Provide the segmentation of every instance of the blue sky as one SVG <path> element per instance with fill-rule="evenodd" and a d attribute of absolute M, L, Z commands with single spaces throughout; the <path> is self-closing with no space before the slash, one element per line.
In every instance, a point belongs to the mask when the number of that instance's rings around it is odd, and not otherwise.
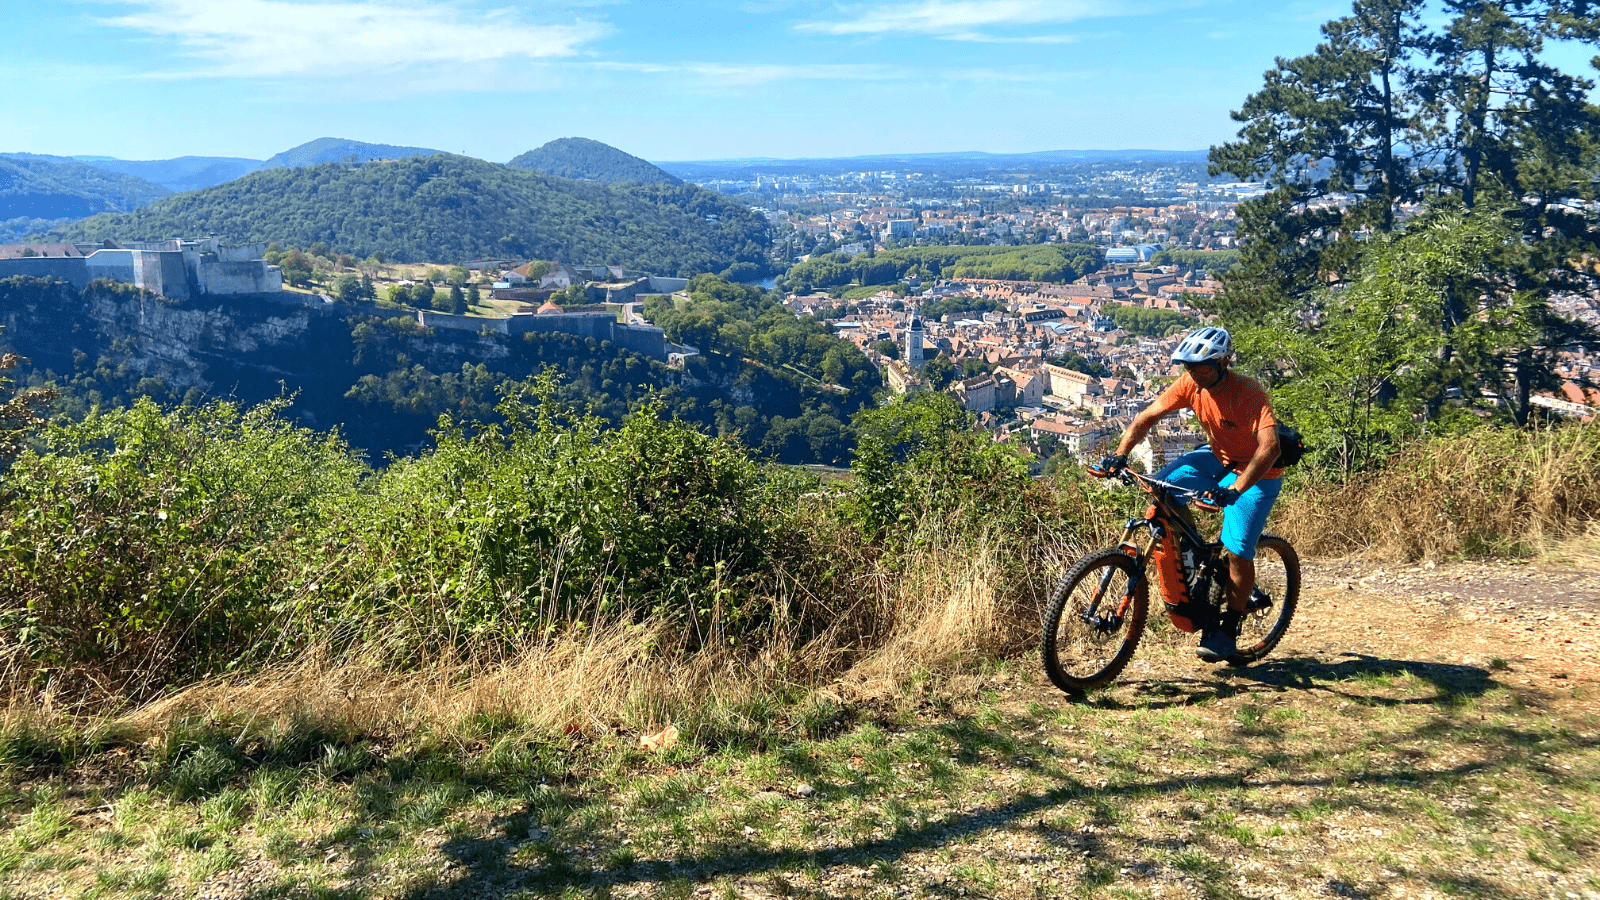
<path fill-rule="evenodd" d="M 0 150 L 145 159 L 195 155 L 263 157 L 323 135 L 434 148 L 501 161 L 559 136 L 590 136 L 651 160 L 819 156 L 970 150 L 998 152 L 1102 148 L 1199 149 L 1233 136 L 1229 116 L 1279 55 L 1299 55 L 1316 45 L 1318 24 L 1348 11 L 1348 4 L 1310 0 L 1226 0 L 1219 2 L 1076 0 L 703 0 L 699 2 L 440 0 L 54 0 L 0 4 L 6 53 L 0 62 Z"/>

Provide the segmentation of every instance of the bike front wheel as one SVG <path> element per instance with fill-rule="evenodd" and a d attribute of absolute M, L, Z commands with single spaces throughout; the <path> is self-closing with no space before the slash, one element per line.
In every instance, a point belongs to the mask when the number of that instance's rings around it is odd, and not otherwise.
<path fill-rule="evenodd" d="M 1077 694 L 1102 687 L 1117 677 L 1130 660 L 1142 635 L 1148 612 L 1148 584 L 1136 560 L 1118 549 L 1105 549 L 1086 556 L 1064 575 L 1051 597 L 1045 613 L 1042 661 L 1050 680 L 1066 693 Z"/>
<path fill-rule="evenodd" d="M 1297 607 L 1301 578 L 1298 555 L 1290 543 L 1282 537 L 1268 533 L 1261 536 L 1256 549 L 1256 583 L 1237 643 L 1238 652 L 1226 661 L 1229 665 L 1238 666 L 1254 662 L 1268 655 L 1278 644 L 1287 630 Z"/>

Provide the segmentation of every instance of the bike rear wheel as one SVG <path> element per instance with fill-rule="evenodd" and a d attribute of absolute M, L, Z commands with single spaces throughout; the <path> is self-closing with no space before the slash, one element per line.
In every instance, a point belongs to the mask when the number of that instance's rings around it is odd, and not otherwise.
<path fill-rule="evenodd" d="M 1254 662 L 1268 655 L 1278 644 L 1287 630 L 1297 607 L 1301 578 L 1298 555 L 1290 543 L 1280 536 L 1268 533 L 1261 536 L 1256 549 L 1256 587 L 1252 594 L 1249 613 L 1243 621 L 1237 643 L 1238 652 L 1226 661 L 1229 665 L 1240 666 Z"/>
<path fill-rule="evenodd" d="M 1102 687 L 1116 678 L 1131 659 L 1141 637 L 1148 613 L 1148 584 L 1135 559 L 1118 549 L 1105 549 L 1084 557 L 1060 580 L 1047 605 L 1041 654 L 1045 671 L 1056 686 L 1068 693 L 1079 694 Z"/>

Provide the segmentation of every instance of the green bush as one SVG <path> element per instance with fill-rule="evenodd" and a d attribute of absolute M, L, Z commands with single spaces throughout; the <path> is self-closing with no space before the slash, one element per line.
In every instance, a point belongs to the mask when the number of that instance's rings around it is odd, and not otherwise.
<path fill-rule="evenodd" d="M 950 394 L 922 392 L 857 415 L 856 488 L 846 502 L 847 515 L 865 542 L 888 556 L 910 558 L 934 548 L 958 551 L 984 549 L 990 553 L 998 589 L 1011 600 L 1038 599 L 1056 568 L 1054 557 L 1064 552 L 1073 555 L 1085 549 L 1107 511 L 1103 493 L 1071 478 L 1046 483 L 1030 477 L 1028 460 L 1009 444 L 995 443 L 987 433 L 974 429 L 973 419 Z"/>
<path fill-rule="evenodd" d="M 1023 458 L 970 428 L 970 418 L 947 395 L 927 394 L 860 415 L 866 433 L 853 481 L 826 488 L 811 474 L 757 462 L 744 448 L 664 417 L 649 403 L 617 428 L 558 401 L 560 384 L 548 373 L 507 392 L 499 406 L 500 424 L 440 422 L 435 449 L 372 471 L 339 438 L 295 427 L 279 418 L 282 402 L 246 410 L 227 403 L 163 410 L 151 401 L 45 429 L 0 481 L 0 629 L 15 672 L 39 682 L 54 676 L 62 696 L 139 699 L 216 674 L 251 670 L 316 647 L 378 655 L 394 666 L 421 666 L 455 654 L 510 654 L 555 630 L 648 622 L 661 652 L 693 651 L 710 644 L 782 649 L 826 632 L 833 646 L 866 649 L 896 613 L 883 602 L 892 576 L 936 559 L 986 554 L 997 591 L 1009 600 L 1038 599 L 1049 577 L 1051 548 L 1080 547 L 1096 513 L 1086 491 L 1029 479 Z M 183 790 L 209 791 L 215 759 L 178 764 L 172 769 Z"/>
<path fill-rule="evenodd" d="M 556 380 L 546 374 L 499 406 L 508 424 L 468 433 L 452 425 L 439 431 L 437 451 L 392 465 L 381 481 L 364 542 L 370 547 L 344 613 L 359 623 L 406 623 L 418 637 L 445 630 L 462 635 L 513 636 L 556 621 L 588 620 L 598 615 L 664 617 L 697 641 L 712 629 L 737 635 L 759 619 L 755 600 L 771 590 L 769 575 L 799 483 L 779 470 L 759 468 L 739 446 L 659 418 L 659 407 L 650 404 L 615 430 L 555 402 Z"/>
<path fill-rule="evenodd" d="M 103 685 L 191 677 L 225 670 L 278 638 L 269 627 L 290 600 L 316 586 L 325 553 L 317 538 L 328 521 L 346 515 L 368 470 L 338 438 L 290 426 L 277 417 L 281 402 L 244 411 L 229 403 L 164 411 L 146 399 L 129 409 L 93 414 L 81 422 L 56 425 L 43 431 L 44 450 L 20 454 L 0 488 L 0 627 L 43 669 L 95 673 Z"/>

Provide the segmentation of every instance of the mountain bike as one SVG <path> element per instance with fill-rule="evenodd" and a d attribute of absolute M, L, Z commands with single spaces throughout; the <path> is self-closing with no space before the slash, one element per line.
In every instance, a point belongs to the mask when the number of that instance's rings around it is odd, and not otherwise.
<path fill-rule="evenodd" d="M 1185 630 L 1200 630 L 1218 621 L 1233 591 L 1224 545 L 1206 538 L 1182 506 L 1181 500 L 1210 511 L 1218 510 L 1207 491 L 1195 491 L 1125 469 L 1110 473 L 1092 466 L 1088 471 L 1097 477 L 1116 477 L 1125 484 L 1137 485 L 1151 495 L 1151 505 L 1143 517 L 1129 518 L 1118 546 L 1089 553 L 1061 578 L 1046 607 L 1041 655 L 1045 670 L 1056 687 L 1078 695 L 1111 683 L 1131 660 L 1143 633 L 1149 612 L 1149 563 L 1157 543 L 1173 538 L 1165 557 L 1172 567 L 1161 580 L 1164 585 L 1182 585 L 1187 596 L 1165 597 L 1167 613 Z M 1240 667 L 1265 657 L 1280 642 L 1295 612 L 1301 580 L 1298 556 L 1291 544 L 1280 536 L 1264 532 L 1257 545 L 1256 564 L 1257 579 L 1239 637 L 1237 653 L 1224 661 Z"/>

